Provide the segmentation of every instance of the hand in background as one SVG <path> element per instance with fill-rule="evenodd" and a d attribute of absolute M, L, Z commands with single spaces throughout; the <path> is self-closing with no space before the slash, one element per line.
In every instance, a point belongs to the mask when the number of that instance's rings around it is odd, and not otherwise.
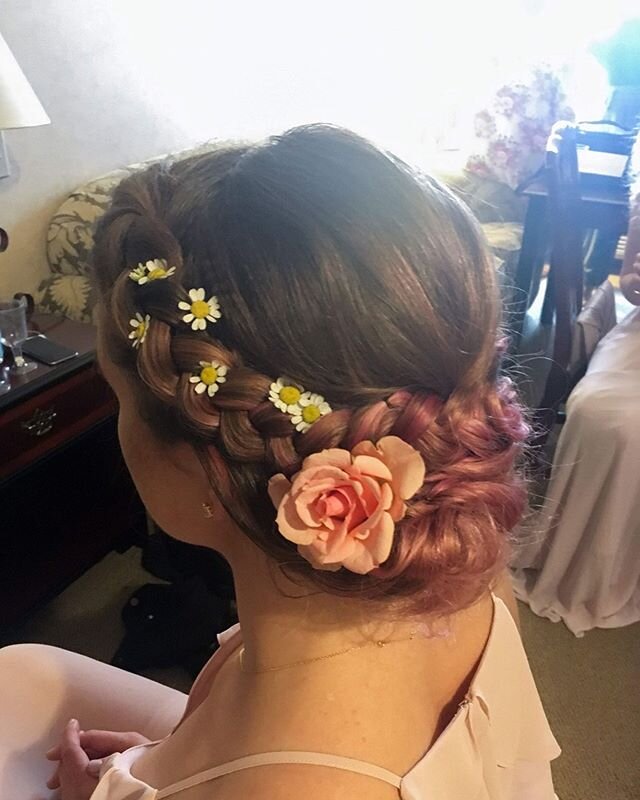
<path fill-rule="evenodd" d="M 89 775 L 86 769 L 90 759 L 80 745 L 78 720 L 71 719 L 64 729 L 58 749 L 59 763 L 56 773 L 56 781 L 60 790 L 60 800 L 89 800 L 98 783 L 97 778 Z"/>
<path fill-rule="evenodd" d="M 135 746 L 149 742 L 148 738 L 137 732 L 118 732 L 102 730 L 91 730 L 87 731 L 78 731 L 78 743 L 86 758 L 85 772 L 93 781 L 94 789 L 103 759 L 117 752 L 121 752 Z M 62 742 L 45 753 L 48 760 L 61 762 L 52 776 L 47 782 L 47 788 L 54 790 L 61 786 L 60 772 L 63 758 L 64 733 Z M 68 799 L 63 795 L 64 800 Z"/>

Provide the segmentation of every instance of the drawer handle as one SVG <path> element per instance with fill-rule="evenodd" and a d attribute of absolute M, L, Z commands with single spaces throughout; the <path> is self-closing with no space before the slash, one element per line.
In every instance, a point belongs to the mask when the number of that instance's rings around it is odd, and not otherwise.
<path fill-rule="evenodd" d="M 40 437 L 46 435 L 53 429 L 54 421 L 57 415 L 53 407 L 46 410 L 36 409 L 32 417 L 28 421 L 21 423 L 22 428 L 30 435 L 36 437 Z"/>

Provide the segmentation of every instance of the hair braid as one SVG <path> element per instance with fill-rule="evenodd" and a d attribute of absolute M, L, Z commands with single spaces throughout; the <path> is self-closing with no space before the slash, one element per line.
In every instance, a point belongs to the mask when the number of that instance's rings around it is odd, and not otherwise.
<path fill-rule="evenodd" d="M 118 251 L 122 270 L 113 284 L 110 294 L 110 311 L 125 351 L 128 347 L 129 321 L 137 312 L 152 317 L 143 347 L 137 349 L 137 372 L 155 398 L 177 410 L 190 433 L 210 442 L 218 435 L 228 457 L 241 461 L 261 461 L 267 456 L 275 466 L 291 469 L 298 461 L 291 441 L 293 430 L 289 418 L 285 418 L 265 401 L 272 380 L 244 366 L 239 355 L 208 335 L 194 334 L 185 327 L 177 303 L 189 299 L 183 287 L 185 269 L 181 247 L 174 234 L 161 219 L 161 211 L 154 205 L 163 192 L 131 192 L 109 212 L 101 225 L 109 227 L 109 248 Z M 215 361 L 228 367 L 228 377 L 213 399 L 195 393 L 189 380 L 201 361 Z M 176 269 L 176 281 L 158 281 L 138 288 L 129 278 L 129 270 L 137 261 L 145 262 L 150 256 L 163 258 Z"/>

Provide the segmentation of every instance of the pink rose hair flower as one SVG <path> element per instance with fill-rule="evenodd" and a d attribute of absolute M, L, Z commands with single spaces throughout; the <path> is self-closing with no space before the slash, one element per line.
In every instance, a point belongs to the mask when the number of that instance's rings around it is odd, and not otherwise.
<path fill-rule="evenodd" d="M 308 456 L 290 482 L 283 474 L 274 475 L 269 482 L 269 495 L 277 510 L 276 522 L 282 536 L 297 544 L 299 553 L 317 569 L 336 571 L 343 567 L 357 574 L 367 574 L 387 560 L 392 548 L 395 524 L 406 512 L 405 502 L 416 493 L 424 481 L 425 465 L 421 455 L 411 446 L 396 436 L 387 436 L 376 442 L 364 441 L 355 446 L 351 452 L 341 449 L 328 449 Z"/>

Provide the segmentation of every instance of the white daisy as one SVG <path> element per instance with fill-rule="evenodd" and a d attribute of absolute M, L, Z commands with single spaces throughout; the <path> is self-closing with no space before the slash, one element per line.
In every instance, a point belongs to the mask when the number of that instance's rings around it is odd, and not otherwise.
<path fill-rule="evenodd" d="M 130 320 L 130 325 L 133 329 L 129 334 L 128 338 L 132 340 L 132 346 L 137 349 L 145 340 L 149 328 L 150 320 L 150 315 L 146 314 L 144 317 L 138 312 L 136 312 L 136 317 Z"/>
<path fill-rule="evenodd" d="M 282 376 L 270 385 L 269 400 L 282 412 L 291 414 L 300 413 L 301 409 L 298 403 L 305 389 L 299 384 L 286 377 Z"/>
<path fill-rule="evenodd" d="M 140 264 L 129 273 L 130 279 L 137 283 L 147 282 L 146 275 L 146 268 L 144 264 Z"/>
<path fill-rule="evenodd" d="M 220 306 L 217 297 L 212 296 L 206 301 L 204 288 L 189 290 L 188 295 L 191 302 L 179 301 L 178 306 L 179 310 L 188 311 L 181 319 L 186 323 L 191 325 L 192 330 L 206 330 L 207 321 L 214 323 L 221 318 Z"/>
<path fill-rule="evenodd" d="M 207 362 L 205 361 L 199 361 L 200 370 L 189 379 L 190 383 L 194 384 L 195 392 L 200 395 L 206 391 L 210 398 L 218 391 L 220 384 L 226 382 L 226 376 L 228 368 L 216 361 Z"/>
<path fill-rule="evenodd" d="M 141 263 L 129 273 L 129 277 L 140 285 L 142 285 L 157 280 L 165 279 L 176 273 L 176 267 L 167 268 L 167 261 L 163 259 L 148 260 L 145 264 Z"/>
<path fill-rule="evenodd" d="M 292 417 L 292 423 L 298 432 L 306 432 L 311 426 L 315 422 L 321 417 L 333 411 L 330 406 L 321 395 L 309 392 L 304 392 L 301 396 L 298 402 L 299 410 Z"/>

